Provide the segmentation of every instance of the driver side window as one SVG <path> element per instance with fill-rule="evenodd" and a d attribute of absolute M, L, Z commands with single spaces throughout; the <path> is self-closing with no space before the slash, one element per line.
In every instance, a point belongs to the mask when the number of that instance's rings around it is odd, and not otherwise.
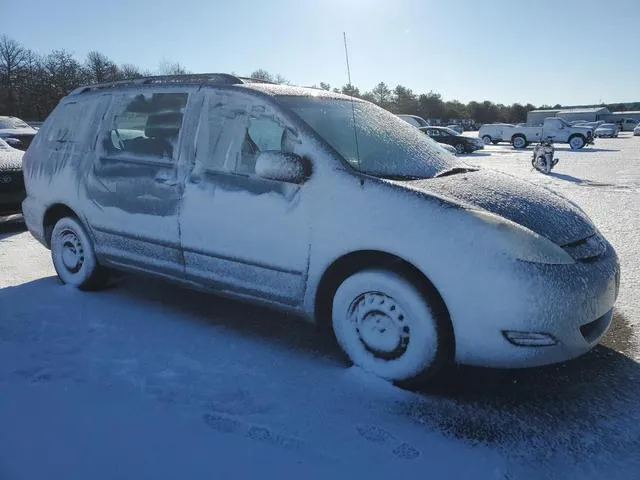
<path fill-rule="evenodd" d="M 238 102 L 239 99 L 226 97 L 223 102 L 211 99 L 203 111 L 200 123 L 201 127 L 198 135 L 196 153 L 196 165 L 206 170 L 226 172 L 249 176 L 254 175 L 257 157 L 264 151 L 282 151 L 293 152 L 292 145 L 295 140 L 292 133 L 272 110 L 267 107 Z"/>

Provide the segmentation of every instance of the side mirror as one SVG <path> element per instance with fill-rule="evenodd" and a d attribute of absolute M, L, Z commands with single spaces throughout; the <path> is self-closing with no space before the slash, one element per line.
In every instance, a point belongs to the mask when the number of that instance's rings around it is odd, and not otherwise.
<path fill-rule="evenodd" d="M 272 150 L 260 153 L 256 161 L 255 168 L 256 174 L 262 178 L 290 183 L 299 184 L 303 183 L 308 176 L 305 167 L 305 162 L 301 157 L 295 154 Z"/>

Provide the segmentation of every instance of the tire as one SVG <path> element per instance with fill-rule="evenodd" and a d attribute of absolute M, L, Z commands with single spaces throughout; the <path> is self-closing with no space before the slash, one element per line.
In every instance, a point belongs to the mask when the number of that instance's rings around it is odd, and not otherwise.
<path fill-rule="evenodd" d="M 511 142 L 513 147 L 517 149 L 522 149 L 527 147 L 528 143 L 526 137 L 523 135 L 514 135 Z"/>
<path fill-rule="evenodd" d="M 586 142 L 584 137 L 581 135 L 575 135 L 571 137 L 570 137 L 568 142 L 571 149 L 573 150 L 577 150 L 583 148 Z"/>
<path fill-rule="evenodd" d="M 483 141 L 485 145 L 487 145 L 492 142 L 493 142 L 492 138 L 488 135 L 484 135 L 482 138 Z"/>
<path fill-rule="evenodd" d="M 64 217 L 55 224 L 51 238 L 51 253 L 54 267 L 60 280 L 64 283 L 75 287 L 81 290 L 94 290 L 104 287 L 108 281 L 108 271 L 98 263 L 94 250 L 93 243 L 86 230 L 78 219 L 74 217 Z"/>
<path fill-rule="evenodd" d="M 464 144 L 460 143 L 454 145 L 454 149 L 455 148 L 457 153 L 459 154 L 463 154 L 466 153 L 466 147 Z"/>
<path fill-rule="evenodd" d="M 367 269 L 356 273 L 344 280 L 335 293 L 332 305 L 332 327 L 339 345 L 352 362 L 370 373 L 394 382 L 405 382 L 423 381 L 435 375 L 448 361 L 452 350 L 452 331 L 448 322 L 423 292 L 404 276 L 389 270 Z"/>

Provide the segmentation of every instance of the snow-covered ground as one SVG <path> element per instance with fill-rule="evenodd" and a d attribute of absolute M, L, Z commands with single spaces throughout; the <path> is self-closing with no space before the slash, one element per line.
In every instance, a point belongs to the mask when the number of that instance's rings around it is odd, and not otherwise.
<path fill-rule="evenodd" d="M 423 478 L 488 479 L 584 478 L 640 479 L 640 266 L 636 257 L 640 241 L 640 138 L 626 133 L 575 153 L 559 144 L 559 164 L 548 178 L 530 169 L 529 151 L 515 151 L 505 143 L 465 157 L 469 162 L 511 173 L 557 190 L 582 206 L 617 249 L 622 263 L 622 284 L 614 324 L 603 345 L 584 357 L 561 365 L 516 372 L 453 367 L 441 384 L 416 392 L 404 391 L 348 367 L 334 346 L 318 337 L 313 327 L 283 315 L 137 277 L 127 277 L 116 288 L 89 294 L 61 286 L 54 276 L 48 251 L 35 242 L 16 219 L 0 220 L 0 480 L 58 478 L 72 479 L 329 478 Z"/>

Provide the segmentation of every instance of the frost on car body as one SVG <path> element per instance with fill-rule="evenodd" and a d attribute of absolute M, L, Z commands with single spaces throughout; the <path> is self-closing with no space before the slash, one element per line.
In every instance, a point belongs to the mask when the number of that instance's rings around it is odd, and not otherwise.
<path fill-rule="evenodd" d="M 439 366 L 447 359 L 477 365 L 512 367 L 536 365 L 563 360 L 585 352 L 595 344 L 609 325 L 611 309 L 617 294 L 618 266 L 616 254 L 580 209 L 555 194 L 504 175 L 471 167 L 439 148 L 424 133 L 370 103 L 328 92 L 285 85 L 177 81 L 115 85 L 70 95 L 62 101 L 26 155 L 25 164 L 28 197 L 24 203 L 25 218 L 32 234 L 48 247 L 53 226 L 62 216 L 76 215 L 82 222 L 82 231 L 74 232 L 73 223 L 66 222 L 66 258 L 55 267 L 83 269 L 76 245 L 90 238 L 95 245 L 96 265 L 145 272 L 227 295 L 272 305 L 316 321 L 332 323 L 351 359 L 384 377 L 400 381 Z M 82 128 L 72 128 L 74 120 L 83 118 Z M 431 332 L 438 337 L 421 342 Z"/>

